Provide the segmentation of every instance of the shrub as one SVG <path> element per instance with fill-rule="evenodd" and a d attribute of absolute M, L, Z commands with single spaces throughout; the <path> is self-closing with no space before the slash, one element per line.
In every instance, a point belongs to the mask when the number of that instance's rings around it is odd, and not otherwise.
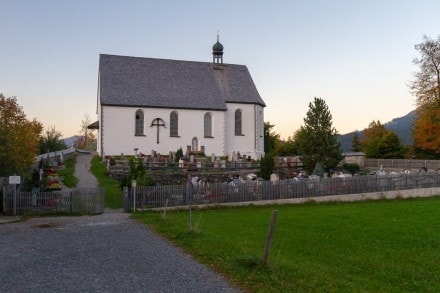
<path fill-rule="evenodd" d="M 270 180 L 270 177 L 273 172 L 274 166 L 275 165 L 274 158 L 272 154 L 267 154 L 261 159 L 260 164 L 260 175 L 263 179 L 268 180 Z"/>
<path fill-rule="evenodd" d="M 360 166 L 358 164 L 354 163 L 345 163 L 344 165 L 343 163 L 343 168 L 349 172 L 353 175 L 358 172 L 360 171 Z"/>

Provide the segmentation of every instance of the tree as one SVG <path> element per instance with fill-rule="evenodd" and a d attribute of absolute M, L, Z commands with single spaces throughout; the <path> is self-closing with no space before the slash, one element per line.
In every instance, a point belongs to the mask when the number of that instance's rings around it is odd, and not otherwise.
<path fill-rule="evenodd" d="M 362 150 L 362 145 L 359 139 L 359 136 L 357 131 L 356 131 L 353 136 L 352 144 L 351 147 L 351 151 L 356 152 L 361 152 Z"/>
<path fill-rule="evenodd" d="M 280 135 L 275 133 L 272 129 L 275 125 L 270 124 L 270 122 L 264 122 L 264 149 L 266 154 L 273 154 L 280 139 Z"/>
<path fill-rule="evenodd" d="M 296 146 L 294 142 L 294 138 L 290 137 L 287 137 L 289 138 L 285 141 L 282 141 L 280 140 L 275 153 L 280 156 L 289 156 L 298 154 L 298 152 Z"/>
<path fill-rule="evenodd" d="M 75 140 L 73 144 L 74 147 L 79 149 L 96 150 L 96 139 L 93 130 L 89 129 L 88 126 L 92 123 L 88 114 L 85 114 L 83 120 L 81 121 L 79 135 L 77 135 Z"/>
<path fill-rule="evenodd" d="M 423 109 L 423 111 L 419 111 L 418 115 L 414 123 L 413 138 L 415 146 L 419 153 L 427 153 L 428 157 L 430 153 L 438 157 L 440 154 L 440 106 Z"/>
<path fill-rule="evenodd" d="M 380 152 L 382 158 L 386 159 L 397 158 L 403 158 L 405 153 L 405 150 L 401 143 L 400 139 L 396 133 L 392 131 L 387 132 L 382 138 L 380 142 L 379 149 L 379 154 Z"/>
<path fill-rule="evenodd" d="M 274 165 L 275 165 L 274 156 L 273 157 L 272 153 L 268 153 L 261 159 L 260 166 L 260 175 L 263 179 L 268 180 L 269 180 L 272 173 L 273 173 Z"/>
<path fill-rule="evenodd" d="M 304 120 L 304 124 L 296 134 L 295 137 L 295 144 L 297 145 L 299 153 L 302 157 L 303 164 L 306 171 L 311 174 L 317 163 L 320 163 L 325 170 L 328 170 L 334 167 L 341 161 L 343 157 L 340 143 L 337 138 L 337 131 L 332 125 L 332 116 L 324 100 L 320 98 L 315 97 L 313 103 L 309 103 L 309 109 Z"/>
<path fill-rule="evenodd" d="M 39 146 L 39 153 L 42 154 L 49 152 L 60 151 L 66 149 L 67 147 L 63 140 L 61 139 L 62 135 L 62 133 L 56 130 L 55 126 L 51 126 L 46 130 L 45 134 L 40 137 Z"/>
<path fill-rule="evenodd" d="M 383 124 L 379 120 L 374 122 L 374 120 L 370 123 L 368 128 L 364 130 L 364 137 L 362 141 L 363 150 L 368 158 L 404 158 L 405 151 L 397 134 L 392 131 L 387 130 Z"/>
<path fill-rule="evenodd" d="M 440 103 L 440 34 L 437 40 L 433 40 L 424 35 L 422 43 L 415 45 L 415 49 L 421 54 L 421 58 L 415 58 L 413 61 L 414 64 L 419 66 L 419 71 L 414 74 L 414 79 L 410 84 L 410 89 L 417 99 L 417 106 L 425 108 Z"/>
<path fill-rule="evenodd" d="M 16 97 L 11 97 L 7 98 L 0 94 L 0 176 L 18 175 L 22 176 L 26 176 L 33 166 L 34 162 L 34 158 L 38 153 L 38 147 L 39 137 L 43 128 L 41 123 L 34 119 L 29 121 L 22 109 L 17 103 Z"/>
<path fill-rule="evenodd" d="M 419 71 L 414 74 L 414 79 L 410 84 L 410 88 L 417 101 L 417 116 L 414 123 L 413 136 L 415 148 L 423 153 L 431 153 L 437 156 L 440 155 L 440 119 L 439 115 L 440 111 L 440 35 L 435 41 L 424 35 L 422 43 L 416 45 L 415 49 L 420 53 L 421 57 L 413 60 L 413 63 L 419 66 Z"/>
<path fill-rule="evenodd" d="M 387 132 L 383 124 L 379 121 L 373 121 L 369 124 L 368 128 L 364 129 L 364 137 L 362 141 L 362 148 L 367 157 L 372 158 L 380 158 L 381 156 L 379 149 L 381 139 Z"/>

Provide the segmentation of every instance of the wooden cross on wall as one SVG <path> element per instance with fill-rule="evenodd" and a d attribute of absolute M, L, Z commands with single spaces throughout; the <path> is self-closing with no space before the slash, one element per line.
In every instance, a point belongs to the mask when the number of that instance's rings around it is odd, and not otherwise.
<path fill-rule="evenodd" d="M 152 127 L 156 126 L 157 128 L 157 144 L 159 144 L 159 127 L 162 126 L 165 128 L 165 123 L 163 119 L 159 118 L 155 118 L 155 120 L 154 118 L 150 126 L 151 127 Z"/>

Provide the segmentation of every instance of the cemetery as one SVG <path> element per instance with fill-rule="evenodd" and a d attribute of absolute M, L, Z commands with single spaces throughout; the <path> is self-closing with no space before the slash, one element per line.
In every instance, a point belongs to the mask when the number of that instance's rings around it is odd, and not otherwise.
<path fill-rule="evenodd" d="M 270 176 L 270 180 L 265 180 L 259 176 L 260 167 L 258 162 L 235 156 L 221 158 L 213 157 L 206 157 L 201 154 L 191 154 L 178 158 L 171 152 L 166 157 L 152 151 L 151 155 L 122 156 L 117 158 L 111 157 L 105 161 L 109 174 L 116 179 L 132 178 L 120 185 L 124 188 L 124 208 L 129 211 L 133 206 L 144 209 L 171 206 L 181 207 L 189 204 L 200 205 L 213 205 L 243 202 L 253 203 L 257 202 L 264 203 L 297 201 L 304 202 L 304 199 L 352 195 L 353 200 L 363 199 L 407 197 L 405 190 L 411 190 L 429 188 L 436 190 L 440 187 L 440 171 L 431 169 L 437 165 L 435 161 L 411 162 L 412 169 L 398 169 L 384 168 L 382 164 L 376 168 L 377 161 L 364 160 L 365 164 L 360 172 L 353 174 L 344 169 L 342 165 L 332 170 L 331 174 L 308 175 L 303 171 L 301 162 L 299 157 L 275 158 L 274 173 Z M 134 192 L 131 181 L 137 176 L 128 176 L 131 169 L 138 169 L 140 165 L 152 179 L 147 186 L 139 181 Z M 407 168 L 410 163 L 393 161 L 389 162 L 380 160 L 388 166 L 392 164 Z M 191 184 L 191 195 L 187 191 L 187 182 Z M 426 196 L 433 195 L 431 191 L 419 196 Z"/>

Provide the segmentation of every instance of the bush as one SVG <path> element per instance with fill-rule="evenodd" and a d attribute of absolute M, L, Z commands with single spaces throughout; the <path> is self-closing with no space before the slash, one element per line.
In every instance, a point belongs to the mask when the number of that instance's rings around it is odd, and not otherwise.
<path fill-rule="evenodd" d="M 274 167 L 275 163 L 274 160 L 274 156 L 271 154 L 267 154 L 261 159 L 260 164 L 260 175 L 263 179 L 268 180 L 270 180 L 270 177 L 273 172 Z"/>
<path fill-rule="evenodd" d="M 343 168 L 349 172 L 353 175 L 358 172 L 360 171 L 360 166 L 358 164 L 354 163 L 345 163 L 344 165 L 343 163 Z"/>

